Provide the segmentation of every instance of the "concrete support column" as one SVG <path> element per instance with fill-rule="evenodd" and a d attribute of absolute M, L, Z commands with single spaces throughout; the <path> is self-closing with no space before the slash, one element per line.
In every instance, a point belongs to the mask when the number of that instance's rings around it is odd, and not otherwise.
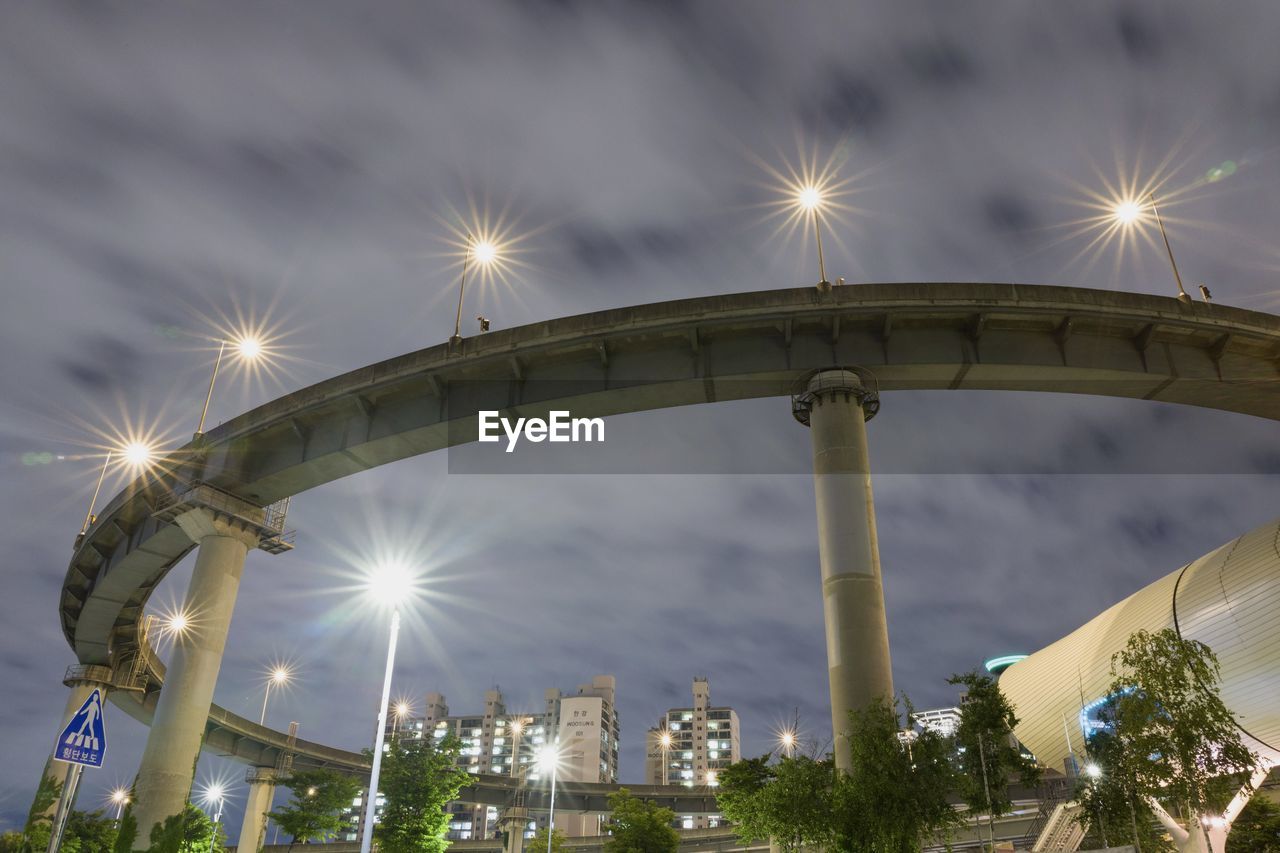
<path fill-rule="evenodd" d="M 524 832 L 530 820 L 528 809 L 523 806 L 511 806 L 505 810 L 499 820 L 499 827 L 507 833 L 503 853 L 522 853 L 524 846 Z"/>
<path fill-rule="evenodd" d="M 245 780 L 249 787 L 242 824 L 236 848 L 237 853 L 257 853 L 264 844 L 269 813 L 271 809 L 277 778 L 276 769 L 267 767 L 254 767 L 248 773 Z"/>
<path fill-rule="evenodd" d="M 145 850 L 149 845 L 151 828 L 183 810 L 190 791 L 247 552 L 258 544 L 258 535 L 221 518 L 207 508 L 195 508 L 174 519 L 199 546 L 196 563 L 182 610 L 190 622 L 186 631 L 175 637 L 174 647 L 136 780 L 134 810 L 138 830 L 133 850 Z"/>
<path fill-rule="evenodd" d="M 849 710 L 862 709 L 874 700 L 894 696 L 876 530 L 865 423 L 878 407 L 878 398 L 853 370 L 831 369 L 814 374 L 793 401 L 793 414 L 811 429 L 823 599 L 836 766 L 843 771 L 851 769 L 847 735 Z"/>
<path fill-rule="evenodd" d="M 68 668 L 63 682 L 70 690 L 58 730 L 59 734 L 95 689 L 99 690 L 105 703 L 113 673 L 109 667 L 89 665 L 79 665 Z M 61 795 L 38 816 L 52 821 L 64 799 L 71 792 L 67 790 L 68 772 L 72 765 L 56 760 L 51 756 L 46 762 L 43 775 L 46 779 L 62 787 Z"/>

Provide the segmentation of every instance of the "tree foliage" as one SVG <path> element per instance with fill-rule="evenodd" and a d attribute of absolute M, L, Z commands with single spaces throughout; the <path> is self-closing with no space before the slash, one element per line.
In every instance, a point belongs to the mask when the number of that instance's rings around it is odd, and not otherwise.
<path fill-rule="evenodd" d="M 524 848 L 532 853 L 537 853 L 548 850 L 548 831 L 546 827 L 540 827 L 532 838 L 526 841 Z M 562 853 L 562 848 L 567 837 L 561 830 L 554 830 L 550 842 L 550 853 Z M 515 831 L 519 831 L 518 827 Z"/>
<path fill-rule="evenodd" d="M 101 810 L 87 812 L 75 810 L 69 814 L 60 849 L 61 853 L 106 853 L 114 848 L 117 832 L 115 820 L 106 816 Z"/>
<path fill-rule="evenodd" d="M 811 849 L 894 853 L 917 852 L 926 841 L 948 831 L 962 820 L 946 800 L 953 779 L 948 743 L 932 732 L 922 732 L 909 744 L 898 737 L 902 724 L 896 702 L 880 701 L 850 715 L 851 774 L 838 774 L 832 761 L 785 757 L 771 764 L 768 756 L 738 762 L 721 772 L 718 805 L 725 817 L 732 821 L 741 841 L 769 838 L 786 850 Z"/>
<path fill-rule="evenodd" d="M 797 850 L 803 847 L 829 848 L 835 838 L 832 816 L 835 772 L 832 762 L 804 757 L 784 757 L 772 765 L 769 754 L 761 757 L 739 761 L 722 770 L 718 776 L 717 803 L 723 815 L 733 823 L 735 832 L 745 844 L 757 839 L 772 839 L 785 850 Z"/>
<path fill-rule="evenodd" d="M 675 818 L 674 812 L 652 801 L 633 797 L 627 788 L 621 788 L 608 796 L 611 812 L 609 826 L 611 836 L 603 845 L 604 853 L 676 853 L 679 845 L 679 835 L 671 825 Z"/>
<path fill-rule="evenodd" d="M 1254 795 L 1236 819 L 1227 838 L 1226 853 L 1280 853 L 1280 806 L 1261 793 Z"/>
<path fill-rule="evenodd" d="M 1128 781 L 1136 797 L 1174 802 L 1194 816 L 1221 810 L 1231 789 L 1239 786 L 1233 777 L 1252 771 L 1258 757 L 1243 744 L 1234 717 L 1219 696 L 1220 671 L 1216 656 L 1206 644 L 1181 638 L 1172 628 L 1153 633 L 1142 630 L 1131 635 L 1125 648 L 1112 657 L 1108 709 L 1114 740 L 1105 771 Z"/>
<path fill-rule="evenodd" d="M 357 780 L 326 769 L 294 771 L 284 783 L 291 791 L 291 799 L 283 808 L 268 815 L 295 841 L 326 840 L 341 830 L 345 821 L 342 811 L 350 806 L 362 788 Z"/>
<path fill-rule="evenodd" d="M 873 853 L 916 853 L 926 841 L 958 825 L 963 819 L 946 800 L 954 779 L 950 744 L 928 729 L 916 733 L 907 743 L 898 737 L 906 722 L 900 718 L 897 704 L 882 700 L 850 713 L 851 774 L 841 777 L 835 792 L 834 812 L 837 819 L 837 845 L 840 850 Z"/>
<path fill-rule="evenodd" d="M 1074 797 L 1082 807 L 1077 819 L 1090 835 L 1095 846 L 1101 847 L 1103 836 L 1111 844 L 1133 844 L 1144 853 L 1159 853 L 1176 849 L 1157 825 L 1155 816 L 1146 799 L 1136 794 L 1132 779 L 1127 777 L 1123 762 L 1117 756 L 1118 745 L 1113 733 L 1104 729 L 1090 735 L 1085 744 L 1089 762 L 1100 770 L 1096 778 L 1085 772 L 1077 781 Z"/>
<path fill-rule="evenodd" d="M 1008 813 L 1013 805 L 1007 791 L 1011 778 L 1016 776 L 1021 783 L 1029 787 L 1038 784 L 1040 773 L 1033 760 L 1023 755 L 1012 733 L 1019 721 L 1012 706 L 992 677 L 972 671 L 962 675 L 954 675 L 947 682 L 953 685 L 961 685 L 966 689 L 967 697 L 960 710 L 960 720 L 954 740 L 959 752 L 959 791 L 972 812 L 999 816 Z"/>
<path fill-rule="evenodd" d="M 462 742 L 452 734 L 437 741 L 434 737 L 409 736 L 392 738 L 382 761 L 379 788 L 385 799 L 382 819 L 375 829 L 375 837 L 382 853 L 442 853 L 447 847 L 448 817 L 444 809 L 471 777 L 455 765 Z"/>
<path fill-rule="evenodd" d="M 202 853 L 225 846 L 225 833 L 222 824 L 216 827 L 207 815 L 193 804 L 187 803 L 181 813 L 169 817 L 163 823 L 151 827 L 149 853 Z"/>

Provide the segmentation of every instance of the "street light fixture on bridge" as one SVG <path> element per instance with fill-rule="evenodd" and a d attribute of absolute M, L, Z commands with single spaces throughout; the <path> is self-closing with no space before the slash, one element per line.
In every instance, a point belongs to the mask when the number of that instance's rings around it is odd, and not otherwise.
<path fill-rule="evenodd" d="M 457 312 L 455 322 L 455 330 L 449 341 L 451 347 L 455 348 L 461 345 L 460 323 L 469 263 L 473 258 L 480 267 L 487 267 L 500 260 L 501 248 L 493 239 L 482 237 L 478 238 L 473 235 L 468 235 L 466 247 L 464 251 Z"/>
<path fill-rule="evenodd" d="M 260 725 L 265 725 L 265 718 L 270 694 L 273 687 L 283 687 L 291 681 L 292 673 L 288 667 L 282 664 L 276 664 L 267 675 L 264 696 L 264 700 L 260 717 Z"/>
<path fill-rule="evenodd" d="M 1178 290 L 1177 300 L 1190 304 L 1191 299 L 1185 290 L 1180 275 L 1157 203 L 1154 191 L 1148 191 L 1147 196 L 1165 247 Z M 1112 211 L 1115 222 L 1122 226 L 1132 226 L 1140 221 L 1143 211 L 1143 204 L 1136 199 L 1130 198 L 1119 201 L 1115 204 Z"/>
<path fill-rule="evenodd" d="M 820 224 L 820 208 L 823 204 L 824 198 L 822 191 L 817 185 L 810 184 L 800 188 L 796 196 L 796 201 L 799 206 L 809 213 L 812 218 L 816 242 L 820 272 L 820 280 L 817 286 L 821 289 L 828 289 L 831 285 L 826 278 Z"/>
<path fill-rule="evenodd" d="M 118 455 L 125 465 L 132 471 L 146 467 L 156 456 L 154 448 L 147 443 L 139 440 L 131 440 L 122 446 L 108 449 L 88 509 L 80 534 L 85 534 L 95 520 L 94 508 L 107 472 L 114 456 Z"/>
<path fill-rule="evenodd" d="M 203 435 L 205 421 L 221 363 L 228 344 L 232 345 L 235 355 L 247 362 L 254 362 L 264 357 L 267 353 L 267 345 L 263 340 L 255 335 L 250 334 L 229 340 L 224 338 L 219 341 L 219 347 L 206 397 L 195 435 L 196 439 Z"/>

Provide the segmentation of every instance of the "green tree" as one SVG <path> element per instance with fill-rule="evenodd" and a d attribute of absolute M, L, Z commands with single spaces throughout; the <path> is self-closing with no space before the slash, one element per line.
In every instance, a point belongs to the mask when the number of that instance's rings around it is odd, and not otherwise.
<path fill-rule="evenodd" d="M 22 833 L 17 831 L 7 831 L 0 835 L 0 853 L 21 853 L 24 843 Z"/>
<path fill-rule="evenodd" d="M 837 821 L 837 850 L 873 853 L 915 853 L 929 840 L 946 833 L 964 820 L 952 807 L 947 798 L 954 779 L 950 744 L 931 730 L 914 731 L 907 741 L 899 737 L 911 715 L 908 702 L 904 719 L 899 717 L 898 703 L 880 700 L 850 714 L 851 774 L 841 776 L 835 790 L 834 816 Z"/>
<path fill-rule="evenodd" d="M 219 849 L 225 846 L 225 834 L 223 825 L 218 826 L 216 832 L 213 823 L 204 812 L 191 803 L 187 803 L 181 813 L 169 817 L 161 824 L 151 827 L 149 853 L 206 853 L 211 849 Z"/>
<path fill-rule="evenodd" d="M 1234 822 L 1226 841 L 1226 853 L 1277 853 L 1280 849 L 1280 806 L 1259 792 L 1253 796 Z"/>
<path fill-rule="evenodd" d="M 675 818 L 674 812 L 652 801 L 633 797 L 627 788 L 622 788 L 608 796 L 611 812 L 609 826 L 611 836 L 603 845 L 604 853 L 676 853 L 679 845 L 679 835 L 671 825 Z"/>
<path fill-rule="evenodd" d="M 60 851 L 64 853 L 106 853 L 114 848 L 117 832 L 115 821 L 107 816 L 100 810 L 89 812 L 75 810 L 71 812 L 68 818 Z"/>
<path fill-rule="evenodd" d="M 830 846 L 834 838 L 832 814 L 835 773 L 833 764 L 828 760 L 819 761 L 808 757 L 783 757 L 773 765 L 769 763 L 770 755 L 739 761 L 722 770 L 718 776 L 717 803 L 723 815 L 732 822 L 736 834 L 743 843 L 771 838 L 785 850 Z"/>
<path fill-rule="evenodd" d="M 1220 811 L 1229 795 L 1229 788 L 1240 786 L 1232 777 L 1251 773 L 1258 757 L 1243 744 L 1234 717 L 1219 696 L 1220 670 L 1216 656 L 1206 644 L 1180 637 L 1172 628 L 1154 633 L 1141 630 L 1130 636 L 1125 648 L 1112 656 L 1109 693 L 1114 739 L 1111 767 L 1105 769 L 1131 781 L 1135 795 L 1153 804 L 1162 801 L 1176 804 L 1193 816 Z M 1181 832 L 1162 810 L 1153 809 L 1177 841 Z M 1196 816 L 1185 832 L 1205 832 Z"/>
<path fill-rule="evenodd" d="M 1112 731 L 1104 728 L 1090 735 L 1085 742 L 1088 763 L 1077 781 L 1074 797 L 1083 807 L 1077 819 L 1090 835 L 1092 845 L 1101 848 L 1103 839 L 1113 845 L 1130 843 L 1143 853 L 1157 853 L 1174 849 L 1163 832 L 1157 829 L 1155 814 L 1146 800 L 1135 793 L 1134 785 L 1117 753 L 1118 744 Z M 1110 712 L 1104 707 L 1102 714 L 1105 718 Z"/>
<path fill-rule="evenodd" d="M 462 787 L 468 783 L 470 775 L 456 767 L 455 761 L 461 747 L 461 741 L 451 734 L 437 741 L 434 737 L 393 737 L 383 757 L 379 788 L 385 799 L 382 820 L 374 829 L 381 853 L 443 853 L 447 848 L 448 818 L 444 810 L 447 803 L 455 798 Z"/>
<path fill-rule="evenodd" d="M 547 828 L 543 827 L 538 829 L 533 838 L 525 842 L 524 849 L 533 853 L 537 853 L 548 850 Z M 554 830 L 551 840 L 551 853 L 562 853 L 562 848 L 567 836 L 561 830 Z"/>
<path fill-rule="evenodd" d="M 269 815 L 295 841 L 326 840 L 341 830 L 346 822 L 341 812 L 350 806 L 361 789 L 359 781 L 326 769 L 294 771 L 284 783 L 291 791 L 291 799 L 285 806 Z"/>
<path fill-rule="evenodd" d="M 922 731 L 907 743 L 898 736 L 902 726 L 897 704 L 881 700 L 850 716 L 851 774 L 839 774 L 831 761 L 804 757 L 784 758 L 770 765 L 769 756 L 737 762 L 721 772 L 717 804 L 743 842 L 769 838 L 786 850 L 814 849 L 884 853 L 919 850 L 927 840 L 942 835 L 963 820 L 946 800 L 954 776 L 948 743 L 932 732 Z"/>
<path fill-rule="evenodd" d="M 1008 813 L 1013 806 L 1007 789 L 1014 775 L 1024 785 L 1030 787 L 1038 784 L 1040 772 L 1033 760 L 1023 755 L 1012 733 L 1019 721 L 1012 706 L 992 677 L 972 671 L 949 679 L 948 684 L 964 686 L 967 696 L 961 707 L 960 721 L 954 739 L 959 752 L 959 791 L 973 814 L 983 813 L 998 816 Z"/>

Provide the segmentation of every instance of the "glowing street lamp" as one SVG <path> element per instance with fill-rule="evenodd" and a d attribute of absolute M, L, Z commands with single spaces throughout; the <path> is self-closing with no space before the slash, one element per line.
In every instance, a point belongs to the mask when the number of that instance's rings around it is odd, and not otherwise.
<path fill-rule="evenodd" d="M 116 806 L 116 812 L 115 819 L 118 825 L 122 817 L 123 808 L 129 803 L 129 790 L 124 788 L 114 788 L 109 795 L 109 800 L 112 805 Z"/>
<path fill-rule="evenodd" d="M 232 345 L 236 354 L 242 359 L 249 362 L 255 361 L 264 356 L 265 346 L 262 340 L 256 336 L 248 335 L 231 340 L 221 339 L 219 349 L 214 365 L 210 383 L 195 435 L 196 439 L 203 435 L 205 422 L 212 395 L 222 359 L 228 344 Z"/>
<path fill-rule="evenodd" d="M 404 719 L 412 714 L 413 709 L 411 703 L 404 699 L 400 699 L 395 702 L 392 712 L 394 718 L 393 733 L 398 732 L 403 723 Z"/>
<path fill-rule="evenodd" d="M 668 778 L 670 761 L 669 756 L 669 751 L 673 744 L 673 738 L 669 730 L 663 730 L 659 736 L 659 742 L 662 752 L 662 783 L 664 786 L 669 784 Z"/>
<path fill-rule="evenodd" d="M 810 184 L 801 188 L 796 195 L 796 203 L 810 214 L 813 220 L 820 271 L 819 288 L 827 288 L 831 285 L 826 279 L 820 228 L 819 209 L 823 203 L 823 195 L 821 189 L 814 185 Z"/>
<path fill-rule="evenodd" d="M 500 255 L 500 247 L 490 239 L 478 239 L 473 236 L 468 236 L 467 247 L 464 253 L 459 295 L 454 333 L 449 340 L 451 347 L 458 347 L 462 341 L 460 333 L 460 322 L 469 262 L 473 257 L 477 264 L 486 267 L 498 260 Z"/>
<path fill-rule="evenodd" d="M 1101 841 L 1104 849 L 1108 847 L 1103 824 L 1101 803 L 1096 800 L 1097 788 L 1098 782 L 1103 774 L 1102 769 L 1095 763 L 1090 763 L 1084 768 L 1085 774 L 1091 778 L 1091 786 L 1094 790 L 1098 821 L 1098 825 Z"/>
<path fill-rule="evenodd" d="M 270 694 L 273 687 L 278 686 L 282 687 L 286 685 L 290 682 L 292 675 L 291 671 L 284 665 L 277 665 L 270 671 L 266 680 L 266 684 L 264 694 L 264 700 L 260 717 L 260 725 L 265 725 L 265 718 Z"/>
<path fill-rule="evenodd" d="M 390 625 L 387 658 L 375 737 L 375 742 L 361 844 L 361 853 L 370 853 L 373 834 L 379 776 L 385 737 L 386 722 L 397 641 L 400 625 L 400 604 L 413 592 L 413 577 L 406 567 L 400 564 L 389 563 L 378 566 L 367 581 L 366 591 L 377 604 L 391 609 Z"/>
<path fill-rule="evenodd" d="M 518 717 L 511 720 L 510 725 L 510 730 L 512 734 L 512 765 L 510 773 L 511 778 L 517 778 L 519 771 L 519 752 L 521 737 L 525 726 L 533 721 L 529 718 L 525 717 Z"/>
<path fill-rule="evenodd" d="M 560 756 L 557 736 L 555 744 L 548 744 L 540 750 L 538 760 L 539 772 L 551 771 L 551 789 L 549 805 L 548 826 L 548 842 L 547 853 L 552 853 L 552 843 L 554 836 L 554 810 L 557 773 Z"/>
<path fill-rule="evenodd" d="M 207 804 L 212 803 L 216 809 L 213 821 L 213 830 L 210 845 L 210 853 L 214 853 L 217 843 L 217 838 L 225 796 L 225 789 L 221 783 L 213 783 L 205 789 L 203 797 Z"/>
<path fill-rule="evenodd" d="M 719 784 L 716 771 L 712 770 L 708 770 L 706 774 L 706 783 L 708 787 L 717 787 Z"/>
<path fill-rule="evenodd" d="M 1158 206 L 1154 192 L 1150 190 L 1147 195 L 1159 229 L 1175 279 L 1178 291 L 1178 300 L 1187 303 L 1192 300 L 1184 288 Z M 1130 226 L 1137 222 L 1141 216 L 1142 208 L 1138 201 L 1126 198 L 1113 206 L 1113 215 L 1116 222 L 1124 226 Z"/>
<path fill-rule="evenodd" d="M 153 448 L 145 442 L 134 440 L 121 447 L 109 449 L 106 455 L 89 506 L 81 532 L 82 536 L 96 519 L 94 512 L 95 505 L 113 456 L 119 454 L 129 468 L 134 469 L 143 467 L 153 459 L 155 452 Z"/>
<path fill-rule="evenodd" d="M 778 736 L 778 745 L 788 757 L 792 757 L 797 741 L 797 734 L 792 730 L 788 729 L 780 732 Z"/>

